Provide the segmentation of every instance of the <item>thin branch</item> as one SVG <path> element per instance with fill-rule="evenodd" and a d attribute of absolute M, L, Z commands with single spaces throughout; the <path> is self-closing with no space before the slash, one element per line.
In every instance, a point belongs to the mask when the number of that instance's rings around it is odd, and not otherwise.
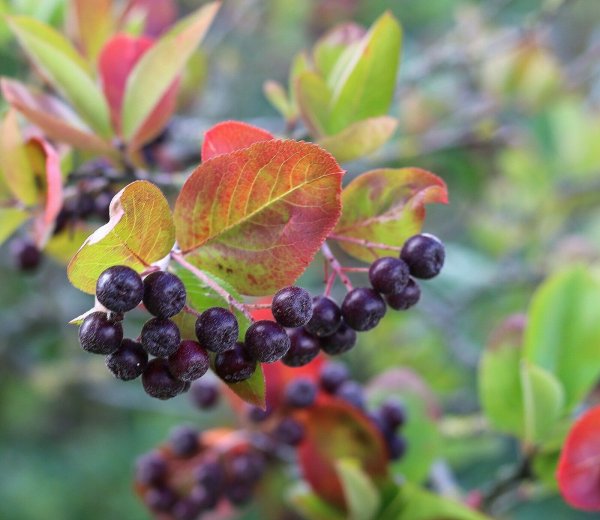
<path fill-rule="evenodd" d="M 526 457 L 515 466 L 513 470 L 504 477 L 495 482 L 489 490 L 484 494 L 481 507 L 483 511 L 491 511 L 494 507 L 496 501 L 508 493 L 516 489 L 523 482 L 531 478 L 531 464 L 530 457 Z"/>
<path fill-rule="evenodd" d="M 343 268 L 331 250 L 326 242 L 324 242 L 321 247 L 322 254 L 328 262 L 334 272 L 347 289 L 349 291 L 353 290 L 353 286 L 350 280 L 347 275 L 343 272 Z"/>

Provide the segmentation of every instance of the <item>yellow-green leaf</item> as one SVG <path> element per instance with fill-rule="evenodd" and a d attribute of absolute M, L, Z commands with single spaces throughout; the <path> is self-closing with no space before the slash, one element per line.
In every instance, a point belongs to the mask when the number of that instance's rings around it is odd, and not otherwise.
<path fill-rule="evenodd" d="M 18 227 L 30 216 L 28 212 L 19 208 L 4 208 L 0 207 L 0 246 Z"/>

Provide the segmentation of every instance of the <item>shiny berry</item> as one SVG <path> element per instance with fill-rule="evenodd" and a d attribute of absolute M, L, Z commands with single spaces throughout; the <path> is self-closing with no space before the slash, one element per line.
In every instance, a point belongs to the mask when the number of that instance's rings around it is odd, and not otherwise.
<path fill-rule="evenodd" d="M 143 282 L 143 301 L 144 305 L 149 312 L 155 316 L 162 318 L 169 318 L 179 313 L 184 307 L 186 300 L 186 290 L 181 280 L 174 274 L 163 271 L 156 271 L 147 276 Z"/>
<path fill-rule="evenodd" d="M 180 380 L 190 382 L 201 377 L 208 371 L 210 360 L 207 351 L 203 348 L 196 341 L 188 340 L 183 340 L 180 344 L 176 352 L 170 355 L 168 359 L 169 369 L 173 376 Z"/>
<path fill-rule="evenodd" d="M 420 288 L 417 282 L 411 278 L 408 282 L 406 286 L 401 292 L 387 295 L 385 298 L 388 305 L 395 310 L 406 310 L 414 306 L 419 301 L 421 294 Z"/>
<path fill-rule="evenodd" d="M 374 328 L 385 314 L 386 310 L 386 306 L 384 301 L 380 295 L 374 290 L 370 288 L 357 288 L 348 292 L 342 304 L 342 315 L 346 324 L 353 329 L 357 331 L 366 331 Z"/>
<path fill-rule="evenodd" d="M 284 287 L 273 296 L 271 311 L 275 319 L 280 325 L 290 328 L 299 327 L 304 325 L 312 318 L 312 304 L 310 295 L 306 290 L 296 286 Z"/>
<path fill-rule="evenodd" d="M 101 304 L 108 309 L 115 312 L 126 312 L 136 307 L 142 299 L 143 293 L 143 284 L 140 275 L 128 266 L 120 265 L 110 267 L 102 272 L 98 278 L 96 285 L 96 297 Z"/>
<path fill-rule="evenodd" d="M 216 381 L 197 380 L 192 383 L 190 390 L 190 398 L 196 407 L 203 410 L 207 410 L 213 408 L 218 403 L 220 394 Z"/>
<path fill-rule="evenodd" d="M 148 355 L 141 344 L 129 339 L 124 339 L 117 351 L 107 356 L 106 361 L 106 365 L 110 372 L 118 379 L 126 381 L 132 380 L 140 376 L 146 368 L 148 361 Z"/>
<path fill-rule="evenodd" d="M 150 361 L 142 376 L 142 382 L 145 392 L 151 396 L 163 400 L 169 399 L 174 397 L 182 392 L 185 386 L 184 382 L 177 379 L 169 372 L 167 361 L 158 357 Z"/>
<path fill-rule="evenodd" d="M 407 284 L 409 277 L 409 270 L 407 265 L 403 260 L 392 257 L 382 257 L 372 263 L 369 269 L 369 279 L 372 286 L 377 292 L 385 294 L 400 292 Z"/>
<path fill-rule="evenodd" d="M 355 346 L 357 338 L 357 334 L 354 330 L 344 323 L 340 327 L 333 335 L 321 338 L 320 341 L 321 349 L 326 353 L 330 355 L 338 355 L 347 352 Z"/>
<path fill-rule="evenodd" d="M 247 351 L 252 358 L 263 363 L 268 363 L 276 361 L 282 358 L 288 351 L 290 347 L 290 340 L 284 328 L 280 325 L 272 321 L 266 320 L 261 320 L 253 323 L 246 332 L 245 337 L 245 343 Z"/>
<path fill-rule="evenodd" d="M 298 367 L 306 365 L 314 359 L 320 352 L 320 344 L 318 339 L 308 333 L 302 328 L 296 328 L 287 332 L 290 339 L 290 347 L 287 353 L 282 359 L 283 364 L 292 367 Z"/>
<path fill-rule="evenodd" d="M 215 371 L 218 376 L 225 381 L 231 383 L 239 382 L 250 378 L 256 369 L 256 361 L 250 357 L 243 343 L 238 343 L 231 349 L 217 354 L 215 358 Z"/>
<path fill-rule="evenodd" d="M 197 319 L 195 329 L 198 340 L 203 347 L 213 352 L 219 353 L 230 349 L 234 347 L 238 338 L 239 328 L 237 320 L 234 314 L 225 308 L 217 307 L 206 309 Z"/>
<path fill-rule="evenodd" d="M 405 261 L 410 270 L 410 274 L 416 278 L 427 279 L 433 278 L 439 274 L 444 264 L 445 258 L 445 249 L 443 244 L 436 236 L 429 234 L 419 234 L 410 238 L 405 242 L 400 255 L 401 259 Z"/>
<path fill-rule="evenodd" d="M 156 318 L 152 318 L 144 324 L 141 333 L 141 342 L 144 348 L 149 354 L 159 357 L 167 357 L 175 353 L 179 347 L 181 341 L 179 328 L 174 322 L 168 319 Z"/>
<path fill-rule="evenodd" d="M 79 339 L 81 346 L 85 351 L 97 354 L 109 355 L 117 351 L 121 344 L 123 337 L 123 331 L 121 323 L 110 321 L 105 313 L 101 312 L 94 312 L 86 316 L 79 329 Z"/>
<path fill-rule="evenodd" d="M 339 306 L 332 300 L 325 296 L 318 296 L 313 298 L 312 306 L 313 310 L 312 317 L 304 328 L 311 334 L 318 337 L 322 337 L 331 335 L 340 327 L 342 315 Z"/>
<path fill-rule="evenodd" d="M 350 374 L 346 366 L 340 363 L 334 362 L 329 362 L 322 366 L 319 376 L 319 382 L 322 389 L 328 393 L 335 393 L 341 385 L 350 379 Z"/>

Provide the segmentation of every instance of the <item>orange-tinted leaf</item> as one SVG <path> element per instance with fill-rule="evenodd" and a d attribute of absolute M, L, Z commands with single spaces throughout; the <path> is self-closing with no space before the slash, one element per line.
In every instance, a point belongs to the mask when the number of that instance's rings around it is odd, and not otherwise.
<path fill-rule="evenodd" d="M 177 200 L 174 211 L 178 242 L 188 261 L 222 278 L 243 294 L 254 295 L 272 294 L 282 286 L 291 284 L 309 264 L 322 243 L 339 218 L 341 177 L 343 172 L 332 156 L 314 144 L 291 141 L 272 140 L 253 144 L 247 148 L 216 157 L 200 165 L 186 181 Z"/>
<path fill-rule="evenodd" d="M 249 124 L 237 121 L 225 121 L 214 126 L 205 133 L 201 155 L 202 161 L 206 161 L 218 155 L 229 153 L 241 149 L 246 148 L 257 142 L 275 139 L 273 135 L 262 129 Z"/>
<path fill-rule="evenodd" d="M 341 400 L 320 396 L 317 402 L 304 417 L 306 436 L 298 451 L 302 474 L 316 493 L 327 501 L 345 508 L 344 493 L 336 469 L 336 461 L 349 458 L 356 460 L 364 472 L 376 482 L 386 478 L 388 474 L 388 464 L 386 447 L 381 434 L 364 414 Z"/>
<path fill-rule="evenodd" d="M 97 278 L 103 270 L 113 265 L 126 265 L 140 272 L 167 255 L 173 246 L 175 238 L 174 227 L 168 203 L 161 191 L 152 183 L 145 181 L 137 181 L 128 185 L 113 198 L 110 208 L 110 221 L 96 231 L 90 236 L 71 260 L 67 269 L 69 279 L 74 286 L 93 295 Z"/>
<path fill-rule="evenodd" d="M 447 203 L 447 189 L 444 181 L 430 172 L 417 168 L 402 168 L 400 169 L 380 169 L 367 172 L 354 179 L 344 190 L 342 196 L 343 212 L 335 231 L 337 235 L 395 246 L 402 246 L 405 240 L 420 231 L 425 217 L 425 203 Z M 372 262 L 375 256 L 383 256 L 389 253 L 385 250 L 370 249 L 362 245 L 340 240 L 339 245 L 349 254 L 365 262 Z"/>
<path fill-rule="evenodd" d="M 587 412 L 575 423 L 568 436 L 560 457 L 557 473 L 559 488 L 564 499 L 573 507 L 589 511 L 600 511 L 600 406 L 596 406 Z"/>
<path fill-rule="evenodd" d="M 85 126 L 71 109 L 57 98 L 29 88 L 24 84 L 4 77 L 0 82 L 2 93 L 7 102 L 14 108 L 23 114 L 26 118 L 45 132 L 48 137 L 70 144 L 77 148 L 98 153 L 113 154 L 114 150 L 109 144 L 98 137 Z"/>
<path fill-rule="evenodd" d="M 113 0 L 73 0 L 70 4 L 72 11 L 72 16 L 75 26 L 76 37 L 82 49 L 91 62 L 95 62 L 99 52 L 103 44 L 111 33 L 114 25 L 113 16 Z"/>

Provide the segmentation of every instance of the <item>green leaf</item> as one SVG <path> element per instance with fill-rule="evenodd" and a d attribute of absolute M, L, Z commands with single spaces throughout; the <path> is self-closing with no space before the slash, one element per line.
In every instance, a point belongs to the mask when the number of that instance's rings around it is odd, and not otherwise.
<path fill-rule="evenodd" d="M 367 172 L 355 178 L 344 190 L 342 194 L 343 211 L 334 234 L 357 240 L 364 240 L 394 246 L 402 246 L 405 240 L 420 231 L 425 217 L 425 203 L 447 203 L 447 189 L 443 180 L 429 172 L 418 168 L 404 168 L 400 169 L 380 169 Z M 388 255 L 390 251 L 383 249 L 371 248 L 358 244 L 340 240 L 339 244 L 348 254 L 366 262 L 372 262 L 376 257 Z"/>
<path fill-rule="evenodd" d="M 318 71 L 324 78 L 328 79 L 333 71 L 340 58 L 350 45 L 355 44 L 365 35 L 366 29 L 357 24 L 351 22 L 336 26 L 317 41 L 313 48 L 313 61 Z"/>
<path fill-rule="evenodd" d="M 4 208 L 0 207 L 0 245 L 5 242 L 20 225 L 28 219 L 30 215 L 27 211 L 17 208 Z"/>
<path fill-rule="evenodd" d="M 320 498 L 316 493 L 310 491 L 303 485 L 299 485 L 290 491 L 288 501 L 291 505 L 302 517 L 308 520 L 342 520 L 346 519 L 346 514 L 338 509 L 336 507 Z"/>
<path fill-rule="evenodd" d="M 52 28 L 34 19 L 20 16 L 9 18 L 9 25 L 28 54 L 36 64 L 45 74 L 51 82 L 70 102 L 82 118 L 102 137 L 109 137 L 112 133 L 110 122 L 108 106 L 104 97 L 91 76 L 87 64 L 66 38 Z"/>
<path fill-rule="evenodd" d="M 84 243 L 69 263 L 67 270 L 69 280 L 75 287 L 89 294 L 94 294 L 97 277 L 107 268 L 114 265 L 126 265 L 140 273 L 170 253 L 175 241 L 175 231 L 168 202 L 158 187 L 147 181 L 137 181 L 128 185 L 113 198 L 110 208 L 110 222 L 95 231 Z"/>
<path fill-rule="evenodd" d="M 263 87 L 263 91 L 267 99 L 276 110 L 287 120 L 291 119 L 294 114 L 294 109 L 283 86 L 278 82 L 269 80 L 264 83 Z"/>
<path fill-rule="evenodd" d="M 259 407 L 265 410 L 266 404 L 266 385 L 264 373 L 261 364 L 257 362 L 257 368 L 251 377 L 244 381 L 227 385 L 234 393 L 244 401 L 248 403 Z"/>
<path fill-rule="evenodd" d="M 378 516 L 378 520 L 492 520 L 483 514 L 471 509 L 467 506 L 453 500 L 437 495 L 408 482 L 405 482 L 400 486 L 396 497 L 382 513 Z"/>
<path fill-rule="evenodd" d="M 385 13 L 375 23 L 358 44 L 350 46 L 339 59 L 330 77 L 330 86 L 332 93 L 327 129 L 329 134 L 335 134 L 348 127 L 351 123 L 386 114 L 390 107 L 395 89 L 401 48 L 402 30 L 396 19 L 389 13 Z"/>
<path fill-rule="evenodd" d="M 373 153 L 386 143 L 390 138 L 397 126 L 397 120 L 389 116 L 383 116 L 375 118 L 371 118 L 353 123 L 336 135 L 324 137 L 317 143 L 326 149 L 340 162 L 345 162 L 357 159 Z"/>
<path fill-rule="evenodd" d="M 378 489 L 370 478 L 361 468 L 359 464 L 351 459 L 339 459 L 335 464 L 337 473 L 343 489 L 348 511 L 348 520 L 370 520 L 376 518 L 376 514 L 380 506 L 380 499 Z"/>
<path fill-rule="evenodd" d="M 143 125 L 170 86 L 183 71 L 187 62 L 204 36 L 219 8 L 220 3 L 213 2 L 203 6 L 195 12 L 177 23 L 168 33 L 161 37 L 151 49 L 142 56 L 128 77 L 123 104 L 122 123 L 123 137 L 128 141 L 132 141 L 137 132 Z"/>
<path fill-rule="evenodd" d="M 324 79 L 318 74 L 312 71 L 308 70 L 298 75 L 294 82 L 298 106 L 306 125 L 309 129 L 313 137 L 317 138 L 328 134 L 328 116 L 331 97 L 331 93 Z"/>
<path fill-rule="evenodd" d="M 562 384 L 565 395 L 565 412 L 570 412 L 594 386 L 600 376 L 600 283 L 585 267 L 575 266 L 552 276 L 535 293 L 529 311 L 528 325 L 525 333 L 524 350 L 524 357 L 554 375 Z"/>

